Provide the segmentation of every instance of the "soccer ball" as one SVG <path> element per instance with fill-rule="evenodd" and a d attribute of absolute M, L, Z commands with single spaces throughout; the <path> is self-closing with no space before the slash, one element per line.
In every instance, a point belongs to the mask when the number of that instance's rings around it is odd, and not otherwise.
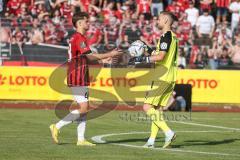
<path fill-rule="evenodd" d="M 138 57 L 144 54 L 145 51 L 147 47 L 145 43 L 140 40 L 136 40 L 138 41 L 134 41 L 130 46 L 128 49 L 128 51 L 131 57 Z"/>

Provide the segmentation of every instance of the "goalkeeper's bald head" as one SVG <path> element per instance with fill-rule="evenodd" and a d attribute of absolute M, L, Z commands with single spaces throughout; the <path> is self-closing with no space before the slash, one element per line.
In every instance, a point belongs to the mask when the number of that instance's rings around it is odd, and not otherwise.
<path fill-rule="evenodd" d="M 159 14 L 159 19 L 161 19 L 163 24 L 161 25 L 167 25 L 172 26 L 175 21 L 178 21 L 178 19 L 173 13 L 166 11 L 164 11 Z"/>

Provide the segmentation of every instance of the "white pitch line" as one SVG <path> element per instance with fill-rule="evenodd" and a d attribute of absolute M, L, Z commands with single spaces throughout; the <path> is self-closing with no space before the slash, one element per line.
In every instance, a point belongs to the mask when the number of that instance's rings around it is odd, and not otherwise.
<path fill-rule="evenodd" d="M 156 150 L 166 151 L 173 152 L 190 153 L 200 154 L 209 155 L 227 156 L 231 156 L 240 157 L 240 154 L 230 154 L 226 153 L 210 152 L 197 151 L 189 150 L 172 149 L 155 148 L 147 148 L 147 149 Z M 127 133 L 116 133 L 100 135 L 92 137 L 91 139 L 97 143 L 106 143 L 106 141 L 102 138 L 113 136 L 125 135 L 134 134 L 141 134 L 150 133 L 148 132 L 129 132 Z M 110 143 L 111 144 L 121 146 L 135 148 L 141 148 L 146 149 L 142 146 L 132 145 L 128 144 Z M 208 131 L 177 131 L 180 132 L 210 132 Z M 225 132 L 227 132 L 226 130 Z"/>
<path fill-rule="evenodd" d="M 240 131 L 240 128 L 233 128 L 221 126 L 217 126 L 213 125 L 202 124 L 190 122 L 176 121 L 170 121 L 166 120 L 166 121 L 176 123 L 178 123 L 190 125 L 199 126 L 208 127 L 222 129 L 231 130 Z M 141 118 L 145 118 L 146 119 L 146 117 L 138 117 Z M 148 120 L 150 121 L 150 119 L 147 119 Z"/>
<path fill-rule="evenodd" d="M 220 120 L 218 119 L 225 120 L 240 120 L 240 118 L 192 118 L 194 117 L 190 118 L 193 120 L 197 119 L 198 120 L 218 120 L 216 119 Z"/>
<path fill-rule="evenodd" d="M 233 128 L 221 126 L 217 126 L 213 125 L 202 124 L 190 122 L 176 121 L 168 121 L 170 122 L 184 124 L 198 126 L 208 127 L 221 129 L 232 130 L 236 131 L 240 131 L 240 128 Z"/>

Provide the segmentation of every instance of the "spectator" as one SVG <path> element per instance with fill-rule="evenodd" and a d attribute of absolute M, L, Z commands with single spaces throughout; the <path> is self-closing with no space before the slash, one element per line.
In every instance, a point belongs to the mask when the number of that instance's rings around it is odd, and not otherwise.
<path fill-rule="evenodd" d="M 214 69 L 213 70 L 218 68 L 218 59 L 220 50 L 219 47 L 218 42 L 216 37 L 214 37 L 213 40 L 213 44 L 212 49 L 211 47 L 208 51 L 208 62 L 210 69 Z"/>
<path fill-rule="evenodd" d="M 17 0 L 9 0 L 7 4 L 7 13 L 8 11 L 9 15 L 14 15 L 12 16 L 17 15 L 17 12 L 20 7 L 20 2 Z"/>
<path fill-rule="evenodd" d="M 217 21 L 215 22 L 220 23 L 221 19 L 222 16 L 222 21 L 225 22 L 226 20 L 227 13 L 228 11 L 228 7 L 231 0 L 216 0 L 217 12 Z"/>
<path fill-rule="evenodd" d="M 178 0 L 178 4 L 182 7 L 184 11 L 188 8 L 189 8 L 189 3 L 192 1 L 190 0 Z"/>
<path fill-rule="evenodd" d="M 57 9 L 56 9 L 53 14 L 52 21 L 55 25 L 60 24 L 61 19 L 60 15 L 60 11 Z"/>
<path fill-rule="evenodd" d="M 44 39 L 43 32 L 41 28 L 40 27 L 39 21 L 36 17 L 34 20 L 33 18 L 33 26 L 30 32 L 30 42 L 33 44 L 43 43 Z"/>
<path fill-rule="evenodd" d="M 198 69 L 204 69 L 206 65 L 204 61 L 203 56 L 202 54 L 198 54 L 197 57 L 197 58 L 194 63 L 195 64 L 195 68 Z"/>
<path fill-rule="evenodd" d="M 221 68 L 226 67 L 232 64 L 231 58 L 230 58 L 228 49 L 225 47 L 221 50 L 223 51 L 220 53 L 220 57 L 218 59 L 218 63 L 219 61 L 218 67 Z"/>
<path fill-rule="evenodd" d="M 109 21 L 109 25 L 106 25 L 106 27 L 104 27 L 104 45 L 105 45 L 107 50 L 110 50 L 118 46 L 119 44 L 119 23 L 116 17 L 111 17 L 111 19 Z"/>
<path fill-rule="evenodd" d="M 53 23 L 49 21 L 44 24 L 43 25 L 44 41 L 45 43 L 52 44 L 57 44 L 57 35 L 55 26 L 52 24 Z"/>
<path fill-rule="evenodd" d="M 169 7 L 166 8 L 166 10 L 171 12 L 175 14 L 179 19 L 181 14 L 182 13 L 184 12 L 184 8 L 180 5 L 178 4 L 177 0 L 173 0 L 171 4 L 167 6 Z"/>
<path fill-rule="evenodd" d="M 65 1 L 61 4 L 60 10 L 61 14 L 61 16 L 63 16 L 68 19 L 71 19 L 71 15 L 72 11 L 71 6 L 67 3 L 69 2 Z"/>
<path fill-rule="evenodd" d="M 199 40 L 198 38 L 199 45 L 211 45 L 211 39 L 213 35 L 215 24 L 214 19 L 210 14 L 209 16 L 209 12 L 206 8 L 203 12 L 203 15 L 199 16 L 199 17 L 197 21 L 196 28 L 197 26 L 197 33 Z"/>
<path fill-rule="evenodd" d="M 158 16 L 161 11 L 162 13 L 163 9 L 163 0 L 152 0 L 151 8 L 151 12 L 153 16 Z"/>
<path fill-rule="evenodd" d="M 198 9 L 194 7 L 194 4 L 191 0 L 189 3 L 189 8 L 186 9 L 185 12 L 187 15 L 187 19 L 191 24 L 191 25 L 193 28 L 196 24 L 199 14 L 199 10 Z"/>
<path fill-rule="evenodd" d="M 136 18 L 141 14 L 142 14 L 146 17 L 144 18 L 150 20 L 151 16 L 151 10 L 150 8 L 151 4 L 150 0 L 136 0 L 137 5 L 137 9 L 135 14 L 135 18 Z"/>
<path fill-rule="evenodd" d="M 186 101 L 183 96 L 179 95 L 176 95 L 178 94 L 174 91 L 171 96 L 169 100 L 168 101 L 168 102 L 167 106 L 163 108 L 164 110 L 177 111 L 186 111 Z"/>
<path fill-rule="evenodd" d="M 239 23 L 240 15 L 239 16 L 240 8 L 240 0 L 238 0 L 231 2 L 231 3 L 229 7 L 230 12 L 232 13 L 231 22 L 231 28 L 232 32 L 234 32 Z"/>
<path fill-rule="evenodd" d="M 1 35 L 0 42 L 6 43 L 10 43 L 10 34 L 11 32 L 9 28 L 7 27 L 0 27 L 0 31 Z"/>
<path fill-rule="evenodd" d="M 178 66 L 181 66 L 183 69 L 186 68 L 187 64 L 186 63 L 185 53 L 183 48 L 181 48 L 179 49 L 178 60 Z"/>
<path fill-rule="evenodd" d="M 180 34 L 181 39 L 181 43 L 182 47 L 183 47 L 191 43 L 190 40 L 191 42 L 192 36 L 192 29 L 191 24 L 188 20 L 187 22 L 187 15 L 185 15 L 187 14 L 183 15 L 183 21 L 179 22 Z"/>
<path fill-rule="evenodd" d="M 211 5 L 213 2 L 213 0 L 200 0 L 200 11 L 202 14 L 204 10 L 211 10 Z"/>
<path fill-rule="evenodd" d="M 38 26 L 37 28 L 33 28 L 30 34 L 30 40 L 32 44 L 36 44 L 43 43 L 43 39 L 44 41 L 43 36 L 43 32 Z"/>
<path fill-rule="evenodd" d="M 215 36 L 217 37 L 219 45 L 221 43 L 222 43 L 223 40 L 228 40 L 232 38 L 232 33 L 231 29 L 228 28 L 227 23 L 228 22 L 223 22 L 222 25 L 218 25 L 218 27 L 215 32 Z"/>
<path fill-rule="evenodd" d="M 141 31 L 142 32 L 138 34 L 141 35 L 142 33 L 142 37 L 140 36 L 140 40 L 141 38 L 148 46 L 153 47 L 154 47 L 153 44 L 153 29 L 149 21 L 146 21 L 146 25 L 144 27 Z M 137 37 L 139 37 L 138 35 Z"/>
<path fill-rule="evenodd" d="M 120 32 L 123 38 L 123 40 L 122 45 L 127 46 L 136 40 L 140 39 L 143 40 L 141 31 L 137 26 L 137 24 L 133 22 L 128 22 L 130 23 L 125 23 L 124 26 L 120 27 L 123 29 Z"/>
<path fill-rule="evenodd" d="M 232 56 L 231 60 L 232 60 L 234 64 L 236 64 L 240 65 L 240 38 L 236 40 L 236 45 L 232 46 L 231 49 L 232 47 L 232 52 L 231 50 L 232 55 L 231 58 Z"/>
<path fill-rule="evenodd" d="M 12 38 L 11 42 L 14 44 L 16 44 L 20 43 L 21 44 L 25 42 L 26 38 L 27 37 L 26 32 L 25 32 L 18 27 L 16 27 L 12 33 Z"/>
<path fill-rule="evenodd" d="M 97 25 L 97 21 L 96 17 L 90 17 L 90 27 L 86 34 L 87 40 L 88 38 L 88 43 L 90 46 L 91 50 L 97 53 L 98 53 L 97 47 L 98 48 L 102 39 L 102 34 L 100 29 Z"/>
<path fill-rule="evenodd" d="M 153 27 L 152 34 L 152 39 L 153 43 L 152 41 L 154 47 L 153 48 L 157 46 L 158 41 L 161 35 L 162 35 L 161 30 L 159 30 L 158 26 L 157 28 L 157 23 L 158 19 L 155 15 L 155 17 L 153 17 L 152 24 L 152 29 Z"/>
<path fill-rule="evenodd" d="M 113 9 L 114 5 L 113 1 L 112 3 L 111 1 L 107 6 L 106 8 L 103 8 L 102 12 L 104 19 L 104 24 L 109 24 L 109 20 L 116 15 L 115 14 L 115 13 Z"/>
<path fill-rule="evenodd" d="M 3 10 L 3 0 L 0 0 L 0 14 Z"/>
<path fill-rule="evenodd" d="M 146 23 L 145 17 L 144 14 L 141 14 L 136 22 L 138 26 L 139 29 L 143 29 Z"/>

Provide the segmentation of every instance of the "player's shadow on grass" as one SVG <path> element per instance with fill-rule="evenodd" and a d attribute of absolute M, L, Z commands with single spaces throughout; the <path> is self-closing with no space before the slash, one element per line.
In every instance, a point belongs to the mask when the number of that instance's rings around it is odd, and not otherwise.
<path fill-rule="evenodd" d="M 106 140 L 108 141 L 104 144 L 115 143 L 124 143 L 139 142 L 145 142 L 146 143 L 148 139 L 149 138 L 135 138 L 131 139 L 127 138 L 129 139 L 114 140 Z M 163 142 L 165 141 L 161 138 L 157 138 L 156 141 L 157 142 Z"/>
<path fill-rule="evenodd" d="M 236 141 L 240 141 L 240 139 L 226 139 L 222 140 L 217 141 L 219 140 L 212 141 L 202 140 L 190 140 L 184 141 L 186 143 L 182 145 L 185 146 L 190 146 L 205 145 L 214 145 L 227 144 L 232 143 Z"/>
<path fill-rule="evenodd" d="M 60 146 L 71 145 L 75 144 L 76 146 L 76 143 L 70 142 L 64 142 L 57 144 Z"/>
<path fill-rule="evenodd" d="M 123 143 L 138 142 L 147 142 L 148 138 L 136 138 L 132 139 L 128 139 L 114 140 L 109 140 L 104 144 L 108 143 L 106 144 L 111 143 Z"/>

